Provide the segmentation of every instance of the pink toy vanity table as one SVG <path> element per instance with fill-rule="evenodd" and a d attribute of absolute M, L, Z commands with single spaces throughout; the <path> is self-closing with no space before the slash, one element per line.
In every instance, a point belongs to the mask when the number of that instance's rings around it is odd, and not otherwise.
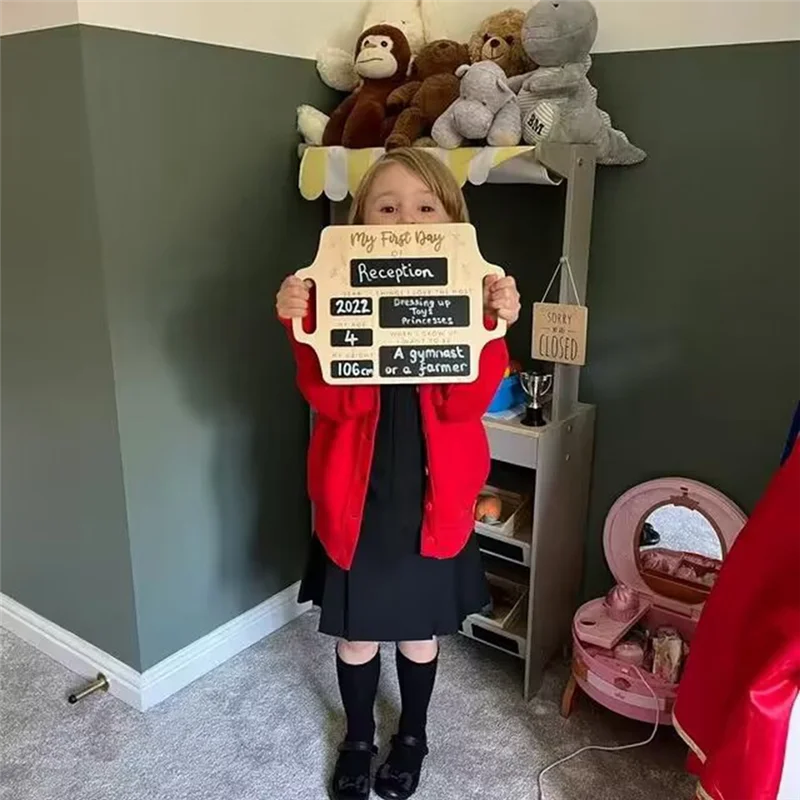
<path fill-rule="evenodd" d="M 573 644 L 572 672 L 562 698 L 562 715 L 567 717 L 573 708 L 578 688 L 600 704 L 624 716 L 652 723 L 672 724 L 672 709 L 679 685 L 680 675 L 697 622 L 722 562 L 747 519 L 743 512 L 723 494 L 704 484 L 683 478 L 664 478 L 637 485 L 620 496 L 609 511 L 604 528 L 604 552 L 617 585 L 606 598 L 592 600 L 582 606 L 575 615 L 572 628 Z"/>

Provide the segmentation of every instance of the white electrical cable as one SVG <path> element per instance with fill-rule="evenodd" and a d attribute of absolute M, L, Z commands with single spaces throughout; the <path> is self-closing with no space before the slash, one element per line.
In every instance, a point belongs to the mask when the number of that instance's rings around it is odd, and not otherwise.
<path fill-rule="evenodd" d="M 654 727 L 650 735 L 646 740 L 630 744 L 617 746 L 608 746 L 592 745 L 586 746 L 567 756 L 562 758 L 542 769 L 538 775 L 537 780 L 538 792 L 539 800 L 545 800 L 542 784 L 542 778 L 547 772 L 556 767 L 587 751 L 595 750 L 609 752 L 614 752 L 626 750 L 644 746 L 652 742 L 657 733 L 660 722 L 659 707 L 658 699 L 653 689 L 636 666 L 631 664 L 630 666 L 635 670 L 640 679 L 647 687 L 655 702 L 656 718 Z"/>

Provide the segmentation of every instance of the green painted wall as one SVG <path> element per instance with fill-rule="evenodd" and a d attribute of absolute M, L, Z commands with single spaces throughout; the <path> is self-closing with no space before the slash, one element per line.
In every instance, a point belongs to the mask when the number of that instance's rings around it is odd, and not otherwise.
<path fill-rule="evenodd" d="M 680 474 L 712 484 L 750 512 L 777 467 L 800 390 L 800 356 L 797 309 L 800 286 L 797 221 L 800 192 L 800 153 L 794 143 L 800 126 L 800 104 L 791 101 L 800 71 L 800 42 L 608 55 L 598 58 L 593 73 L 604 104 L 650 153 L 642 167 L 627 171 L 603 170 L 597 185 L 589 292 L 591 307 L 590 361 L 584 383 L 584 398 L 598 404 L 597 443 L 590 520 L 586 587 L 593 593 L 606 586 L 600 537 L 604 517 L 615 498 L 631 485 L 661 475 Z"/>
<path fill-rule="evenodd" d="M 586 589 L 594 594 L 606 587 L 601 537 L 603 520 L 613 500 L 633 483 L 673 473 L 711 483 L 750 512 L 778 465 L 800 389 L 800 42 L 608 55 L 598 59 L 592 74 L 608 110 L 651 156 L 639 170 L 602 172 L 597 185 L 589 292 L 592 304 L 590 354 L 582 395 L 599 406 L 589 530 Z"/>
<path fill-rule="evenodd" d="M 274 293 L 284 275 L 313 260 L 325 206 L 303 202 L 298 193 L 295 112 L 299 97 L 316 103 L 325 97 L 312 62 L 118 31 L 84 27 L 81 31 L 88 112 L 118 404 L 142 665 L 144 669 L 298 580 L 311 525 L 305 491 L 305 444 L 309 419 L 293 383 L 293 364 L 284 331 L 274 317 Z"/>
<path fill-rule="evenodd" d="M 604 109 L 650 157 L 634 168 L 598 168 L 588 290 L 589 316 L 588 362 L 582 376 L 581 399 L 598 404 L 595 452 L 584 587 L 588 597 L 604 592 L 611 580 L 602 550 L 602 525 L 612 502 L 631 485 L 656 477 L 676 474 L 704 481 L 722 490 L 749 513 L 777 466 L 800 391 L 800 235 L 800 42 L 597 55 L 591 74 Z M 480 187 L 470 190 L 471 209 L 486 256 L 507 264 L 522 286 L 528 304 L 540 298 L 558 254 L 562 223 L 551 211 L 564 201 L 558 190 L 539 187 Z M 512 349 L 525 358 L 529 354 L 530 310 L 510 337 Z M 508 199 L 519 214 L 508 214 Z"/>
<path fill-rule="evenodd" d="M 294 369 L 284 331 L 274 317 L 274 292 L 285 274 L 312 261 L 326 207 L 302 201 L 297 190 L 295 110 L 299 98 L 319 104 L 329 97 L 311 62 L 97 28 L 65 28 L 3 38 L 3 286 L 3 441 L 2 591 L 139 669 L 145 669 L 298 580 L 310 526 L 305 490 L 306 411 L 294 386 Z"/>
<path fill-rule="evenodd" d="M 0 589 L 24 605 L 132 665 L 140 663 L 112 365 L 84 96 L 79 32 L 73 27 L 4 38 L 0 50 L 2 145 L 0 259 L 2 263 L 2 522 Z"/>

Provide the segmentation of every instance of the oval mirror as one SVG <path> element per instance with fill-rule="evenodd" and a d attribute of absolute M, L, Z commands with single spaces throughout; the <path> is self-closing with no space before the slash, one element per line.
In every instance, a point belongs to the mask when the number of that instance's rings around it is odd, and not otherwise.
<path fill-rule="evenodd" d="M 723 562 L 747 518 L 743 511 L 723 493 L 704 483 L 677 476 L 649 480 L 632 487 L 617 499 L 608 513 L 604 527 L 604 550 L 613 575 L 617 582 L 657 599 L 658 606 L 697 617 L 714 585 Z"/>
<path fill-rule="evenodd" d="M 669 503 L 654 509 L 643 522 L 639 545 L 641 551 L 657 547 L 675 551 L 689 552 L 715 559 L 722 559 L 723 553 L 721 539 L 709 519 L 700 511 L 684 506 Z"/>
<path fill-rule="evenodd" d="M 724 554 L 722 539 L 712 521 L 699 510 L 671 502 L 660 505 L 649 512 L 641 523 L 638 542 L 638 556 L 642 577 L 650 587 L 661 594 L 688 602 L 697 602 L 700 596 L 707 594 L 713 586 L 720 568 Z"/>

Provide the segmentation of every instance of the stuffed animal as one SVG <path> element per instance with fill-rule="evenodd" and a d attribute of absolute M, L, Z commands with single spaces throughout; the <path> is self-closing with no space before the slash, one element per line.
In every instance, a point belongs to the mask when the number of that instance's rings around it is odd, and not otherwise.
<path fill-rule="evenodd" d="M 501 67 L 507 76 L 515 76 L 535 69 L 536 65 L 531 62 L 523 47 L 521 35 L 526 14 L 520 10 L 511 8 L 485 18 L 469 41 L 470 62 L 491 61 Z"/>
<path fill-rule="evenodd" d="M 387 117 L 386 101 L 390 94 L 405 82 L 410 58 L 410 50 L 406 38 L 398 28 L 386 25 L 376 25 L 363 32 L 357 42 L 355 59 L 356 69 L 362 80 L 361 86 L 344 100 L 331 115 L 324 131 L 322 142 L 324 146 L 340 145 L 351 148 L 381 147 L 394 126 L 395 117 Z"/>
<path fill-rule="evenodd" d="M 375 0 L 367 4 L 367 8 L 361 29 L 362 34 L 366 29 L 381 24 L 390 25 L 402 31 L 408 43 L 412 56 L 416 55 L 426 43 L 433 38 L 430 31 L 433 0 Z M 317 54 L 317 70 L 324 83 L 330 87 L 343 92 L 352 92 L 361 81 L 356 69 L 352 51 L 327 46 Z"/>
<path fill-rule="evenodd" d="M 429 43 L 420 51 L 411 68 L 411 81 L 393 91 L 386 102 L 389 114 L 399 114 L 386 144 L 387 149 L 404 146 L 410 146 L 421 137 L 429 135 L 433 123 L 458 98 L 460 82 L 455 73 L 459 66 L 469 64 L 470 60 L 467 46 L 451 40 L 443 39 Z"/>
<path fill-rule="evenodd" d="M 521 133 L 521 118 L 516 95 L 509 87 L 503 70 L 492 61 L 482 61 L 470 66 L 459 67 L 455 74 L 461 78 L 459 97 L 433 125 L 432 136 L 440 147 L 451 149 L 459 147 L 465 139 L 474 140 L 486 139 L 490 146 L 513 146 L 519 144 Z"/>
<path fill-rule="evenodd" d="M 388 24 L 402 31 L 406 38 L 413 58 L 425 44 L 435 38 L 436 32 L 441 30 L 440 37 L 445 35 L 439 23 L 437 11 L 437 0 L 376 0 L 368 3 L 366 13 L 362 22 L 361 33 L 376 24 Z M 317 54 L 316 66 L 319 76 L 327 86 L 345 93 L 355 91 L 360 85 L 361 79 L 356 70 L 353 51 L 334 47 L 326 47 Z M 297 128 L 306 143 L 312 145 L 321 145 L 323 132 L 329 118 L 326 113 L 310 105 L 300 105 L 297 110 Z"/>
<path fill-rule="evenodd" d="M 595 9 L 588 0 L 538 0 L 528 13 L 522 31 L 523 42 L 527 55 L 539 66 L 534 72 L 509 79 L 509 84 L 518 94 L 522 118 L 523 140 L 530 145 L 548 141 L 596 145 L 598 164 L 635 164 L 647 158 L 645 152 L 631 144 L 624 133 L 612 127 L 609 115 L 596 106 L 597 92 L 586 77 L 592 63 L 589 53 L 596 37 L 598 24 Z"/>

